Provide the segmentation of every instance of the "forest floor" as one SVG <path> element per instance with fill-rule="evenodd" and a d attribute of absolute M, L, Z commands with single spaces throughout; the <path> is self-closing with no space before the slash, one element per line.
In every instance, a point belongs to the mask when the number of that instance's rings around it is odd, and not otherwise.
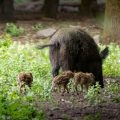
<path fill-rule="evenodd" d="M 63 96 L 62 96 L 58 93 L 54 93 L 52 94 L 53 100 L 52 102 L 38 103 L 38 106 L 42 107 L 44 110 L 49 120 L 119 120 L 120 118 L 120 104 L 114 103 L 105 103 L 98 105 L 93 106 L 89 106 L 86 102 L 85 98 L 84 97 L 84 93 L 80 92 L 80 94 L 79 95 L 75 95 L 72 93 L 66 94 Z M 74 20 L 69 21 L 65 20 L 66 21 L 58 20 L 43 20 L 39 21 L 39 20 L 18 21 L 16 22 L 17 24 L 25 29 L 25 33 L 18 37 L 13 37 L 13 41 L 22 42 L 20 43 L 33 42 L 31 43 L 41 42 L 42 40 L 43 44 L 46 39 L 39 39 L 34 38 L 34 36 L 36 33 L 36 32 L 33 28 L 34 25 L 36 24 L 40 24 L 44 26 L 46 27 L 44 28 L 56 28 L 63 27 L 78 26 L 85 30 L 91 35 L 93 36 L 100 35 L 102 31 L 102 28 L 96 23 L 94 19 L 87 19 L 85 20 Z M 5 25 L 4 23 L 0 23 L 0 34 L 4 34 L 5 32 Z M 116 79 L 120 82 L 120 78 Z M 108 80 L 110 79 L 105 79 L 105 81 Z M 47 39 L 48 42 L 50 40 L 48 39 Z"/>
<path fill-rule="evenodd" d="M 15 41 L 20 42 L 24 44 L 27 40 L 27 42 L 32 42 L 34 43 L 39 42 L 43 42 L 47 39 L 36 38 L 34 37 L 38 31 L 49 28 L 58 29 L 62 28 L 63 27 L 79 27 L 84 30 L 88 32 L 91 36 L 96 36 L 101 34 L 102 30 L 101 23 L 95 19 L 91 18 L 83 19 L 82 18 L 78 19 L 80 18 L 72 19 L 73 18 L 67 19 L 67 16 L 65 19 L 61 19 L 65 17 L 63 15 L 62 18 L 56 20 L 52 19 L 44 18 L 36 20 L 18 20 L 14 23 L 16 23 L 18 27 L 19 26 L 23 28 L 24 28 L 25 32 L 19 36 L 17 37 L 13 37 L 13 41 Z M 4 34 L 5 32 L 5 23 L 0 23 L 0 34 Z M 21 18 L 24 16 L 22 15 L 21 17 L 19 16 Z M 98 24 L 99 23 L 101 24 Z"/>
<path fill-rule="evenodd" d="M 53 100 L 52 102 L 47 102 L 43 103 L 43 107 L 42 107 L 46 114 L 48 119 L 51 120 L 119 120 L 120 116 L 120 104 L 118 103 L 109 102 L 109 99 L 107 103 L 105 103 L 94 105 L 88 105 L 88 104 L 84 96 L 84 94 L 83 92 L 79 92 L 79 95 L 74 95 L 76 94 L 72 92 L 72 93 L 67 94 L 69 93 L 64 94 L 64 96 L 59 93 L 54 93 L 52 94 Z M 106 81 L 113 80 L 110 78 L 106 78 L 105 77 L 104 82 Z M 117 80 L 120 84 L 120 78 L 115 79 L 114 77 L 114 80 Z"/>

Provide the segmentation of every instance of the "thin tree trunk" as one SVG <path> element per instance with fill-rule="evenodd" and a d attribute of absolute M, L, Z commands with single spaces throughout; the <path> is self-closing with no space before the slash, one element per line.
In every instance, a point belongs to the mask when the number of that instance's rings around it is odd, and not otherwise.
<path fill-rule="evenodd" d="M 84 16 L 96 16 L 96 14 L 98 10 L 97 4 L 97 0 L 82 0 L 81 2 L 80 9 L 80 13 Z"/>
<path fill-rule="evenodd" d="M 59 0 L 45 0 L 43 8 L 43 12 L 44 12 L 46 17 L 52 18 L 56 18 L 57 17 L 57 13 L 59 2 Z"/>
<path fill-rule="evenodd" d="M 104 38 L 103 43 L 106 43 L 115 42 L 120 44 L 120 0 L 106 0 L 106 7 L 105 14 L 104 29 Z"/>
<path fill-rule="evenodd" d="M 0 0 L 0 20 L 4 20 L 7 21 L 15 19 L 14 18 L 14 1 L 12 0 Z"/>

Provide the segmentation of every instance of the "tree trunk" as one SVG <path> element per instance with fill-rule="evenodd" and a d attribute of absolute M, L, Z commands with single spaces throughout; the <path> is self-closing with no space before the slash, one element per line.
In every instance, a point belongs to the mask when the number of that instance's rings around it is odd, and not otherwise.
<path fill-rule="evenodd" d="M 105 14 L 104 29 L 104 38 L 103 42 L 106 43 L 115 42 L 120 44 L 120 0 L 106 0 L 106 7 Z"/>
<path fill-rule="evenodd" d="M 84 16 L 96 16 L 96 14 L 98 10 L 97 0 L 82 0 L 81 2 L 80 9 L 80 13 Z"/>
<path fill-rule="evenodd" d="M 52 18 L 56 18 L 57 17 L 57 13 L 59 2 L 59 0 L 45 0 L 43 8 L 43 12 L 44 12 L 46 17 Z"/>
<path fill-rule="evenodd" d="M 12 0 L 0 0 L 0 20 L 4 20 L 7 21 L 15 19 L 14 18 L 14 3 L 13 5 L 14 1 Z"/>

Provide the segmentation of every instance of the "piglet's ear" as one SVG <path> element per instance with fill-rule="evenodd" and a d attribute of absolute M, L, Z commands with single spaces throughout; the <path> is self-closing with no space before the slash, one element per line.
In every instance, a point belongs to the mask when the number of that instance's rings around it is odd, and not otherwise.
<path fill-rule="evenodd" d="M 91 75 L 95 80 L 95 77 L 92 72 Z"/>
<path fill-rule="evenodd" d="M 28 73 L 30 74 L 31 77 L 32 75 L 32 73 Z"/>

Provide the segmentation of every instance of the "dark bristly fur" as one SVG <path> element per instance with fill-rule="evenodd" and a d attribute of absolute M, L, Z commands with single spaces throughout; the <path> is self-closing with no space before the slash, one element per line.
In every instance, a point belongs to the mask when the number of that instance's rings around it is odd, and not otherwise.
<path fill-rule="evenodd" d="M 54 77 L 59 74 L 59 70 L 61 67 L 62 71 L 68 70 L 79 72 L 79 71 L 93 73 L 95 77 L 95 80 L 98 81 L 102 88 L 104 86 L 103 84 L 102 65 L 102 60 L 106 58 L 108 54 L 108 50 L 109 51 L 107 47 L 100 53 L 97 45 L 94 41 L 92 37 L 90 36 L 85 32 L 78 28 L 65 28 L 60 30 L 54 35 L 53 35 L 50 41 L 50 45 L 45 46 L 47 47 L 49 46 L 50 59 L 52 67 L 52 71 L 53 77 Z M 44 45 L 43 49 L 45 47 Z"/>

